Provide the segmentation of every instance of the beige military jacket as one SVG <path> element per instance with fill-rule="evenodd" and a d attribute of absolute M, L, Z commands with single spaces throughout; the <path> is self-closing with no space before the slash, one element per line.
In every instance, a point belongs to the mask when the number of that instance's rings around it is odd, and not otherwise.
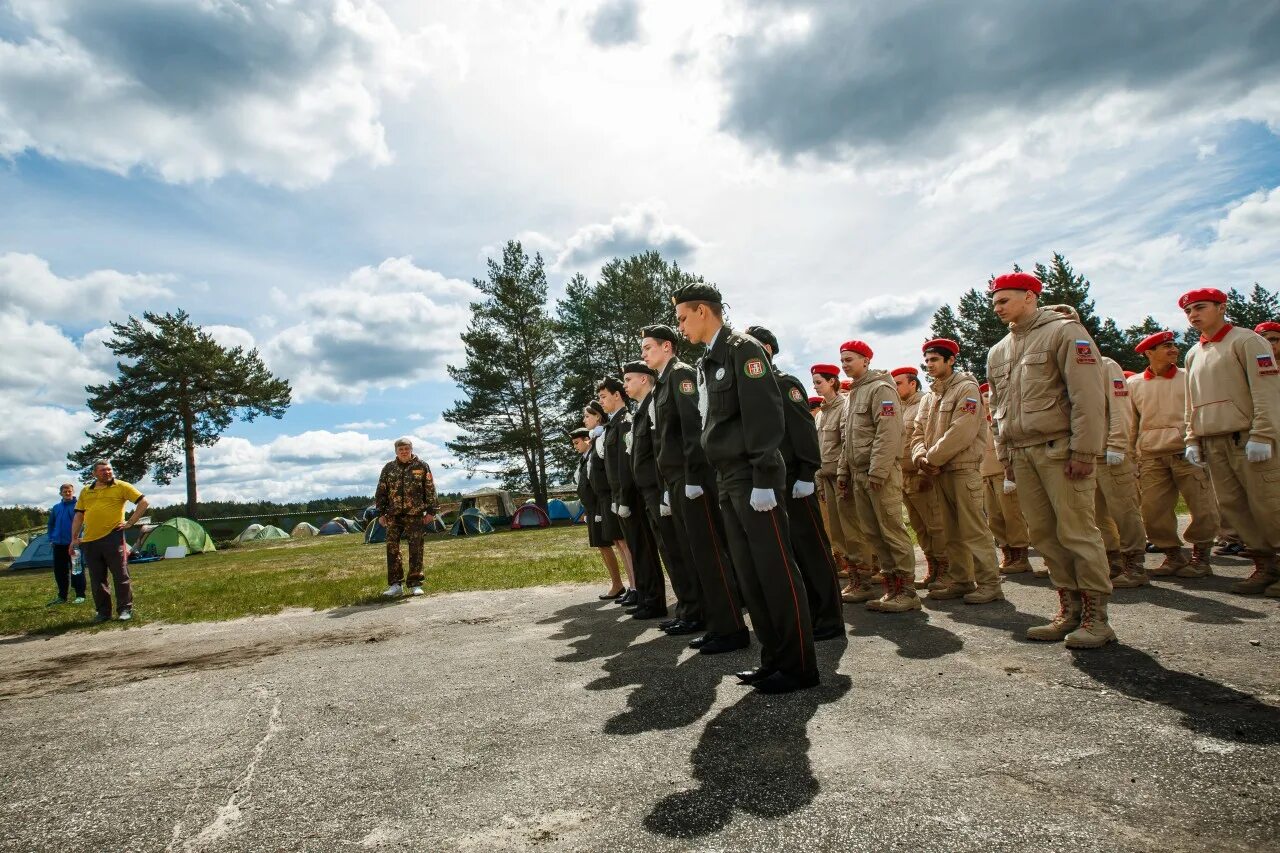
<path fill-rule="evenodd" d="M 983 412 L 978 382 L 970 373 L 958 372 L 945 379 L 933 381 L 930 392 L 925 394 L 912 429 L 911 457 L 914 463 L 924 462 L 945 471 L 975 469 L 980 465 L 987 440 L 988 428 Z"/>
<path fill-rule="evenodd" d="M 842 479 L 851 479 L 851 473 L 866 473 L 873 482 L 882 483 L 889 479 L 895 466 L 899 466 L 904 432 L 902 410 L 896 385 L 885 370 L 868 370 L 861 379 L 855 381 L 846 399 L 845 410 L 844 445 L 838 468 L 838 476 Z"/>
<path fill-rule="evenodd" d="M 912 458 L 912 430 L 920 409 L 921 404 L 925 397 L 925 391 L 917 390 L 911 397 L 902 402 L 904 429 L 903 451 L 901 457 L 901 467 L 905 477 L 916 477 L 921 476 L 921 472 L 917 469 Z"/>
<path fill-rule="evenodd" d="M 830 476 L 836 475 L 843 445 L 844 413 L 845 397 L 837 393 L 831 400 L 824 400 L 820 407 L 820 415 L 817 425 L 822 463 L 820 473 Z"/>
<path fill-rule="evenodd" d="M 1203 339 L 1186 354 L 1186 446 L 1199 445 L 1199 437 L 1237 433 L 1251 441 L 1277 443 L 1277 425 L 1280 420 L 1280 369 L 1265 338 L 1251 330 L 1228 326 L 1212 340 Z"/>
<path fill-rule="evenodd" d="M 1186 372 L 1174 365 L 1170 372 L 1160 375 L 1154 374 L 1149 369 L 1128 379 L 1127 383 L 1134 412 L 1133 441 L 1138 457 L 1155 457 L 1183 453 L 1186 429 Z"/>
<path fill-rule="evenodd" d="M 1073 460 L 1093 463 L 1105 452 L 1107 429 L 1105 377 L 1094 342 L 1081 324 L 1042 306 L 1023 323 L 1010 324 L 1010 333 L 990 350 L 987 361 L 997 452 L 1002 461 L 1008 460 L 1012 449 L 1066 440 Z"/>
<path fill-rule="evenodd" d="M 1107 398 L 1108 434 L 1105 450 L 1129 454 L 1134 416 L 1127 383 L 1121 366 L 1111 358 L 1103 356 L 1101 360 L 1107 373 Z"/>
<path fill-rule="evenodd" d="M 994 428 L 989 408 L 984 404 L 983 411 L 985 420 L 987 424 L 987 436 L 982 460 L 979 471 L 981 476 L 985 477 L 999 475 L 1003 478 L 1004 468 L 997 455 L 994 440 Z"/>

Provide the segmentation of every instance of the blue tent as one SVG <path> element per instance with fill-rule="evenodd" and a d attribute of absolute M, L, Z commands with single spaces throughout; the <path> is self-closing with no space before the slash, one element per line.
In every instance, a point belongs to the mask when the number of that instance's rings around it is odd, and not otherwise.
<path fill-rule="evenodd" d="M 493 533 L 493 527 L 487 517 L 479 510 L 475 508 L 470 508 L 461 513 L 450 530 L 450 535 L 460 536 Z"/>
<path fill-rule="evenodd" d="M 559 499 L 551 499 L 547 505 L 547 515 L 551 521 L 568 521 L 572 519 L 572 514 L 565 502 Z"/>
<path fill-rule="evenodd" d="M 33 538 L 20 555 L 9 566 L 13 570 L 44 568 L 49 568 L 53 566 L 53 550 L 55 546 L 50 543 L 46 534 L 42 534 Z"/>
<path fill-rule="evenodd" d="M 376 544 L 385 542 L 386 538 L 386 529 L 376 518 L 369 520 L 365 533 L 364 540 L 366 544 Z"/>
<path fill-rule="evenodd" d="M 319 528 L 318 535 L 322 536 L 347 534 L 349 531 L 339 520 L 331 520 Z"/>

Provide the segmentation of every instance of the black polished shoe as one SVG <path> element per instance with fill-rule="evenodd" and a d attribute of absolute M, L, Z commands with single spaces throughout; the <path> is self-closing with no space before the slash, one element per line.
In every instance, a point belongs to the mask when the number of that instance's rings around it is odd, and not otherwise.
<path fill-rule="evenodd" d="M 710 634 L 706 634 L 691 640 L 688 644 L 688 648 L 699 649 L 706 643 L 715 638 Z"/>
<path fill-rule="evenodd" d="M 842 625 L 820 630 L 814 630 L 814 641 L 824 641 L 834 639 L 845 635 L 845 629 Z"/>
<path fill-rule="evenodd" d="M 678 636 L 698 633 L 704 630 L 704 625 L 699 622 L 690 622 L 679 620 L 675 624 L 666 629 L 666 633 L 670 636 Z"/>
<path fill-rule="evenodd" d="M 816 672 L 806 675 L 791 675 L 780 672 L 776 672 L 766 678 L 753 683 L 753 687 L 759 692 L 767 694 L 779 694 L 811 688 L 819 685 L 821 676 Z"/>
<path fill-rule="evenodd" d="M 597 599 L 605 601 L 615 600 L 622 597 L 627 590 L 624 588 L 616 593 L 599 595 Z"/>
<path fill-rule="evenodd" d="M 756 668 L 735 673 L 735 675 L 743 685 L 750 685 L 763 680 L 773 675 L 777 670 L 761 666 Z"/>
<path fill-rule="evenodd" d="M 665 607 L 659 608 L 646 605 L 642 605 L 634 609 L 631 615 L 631 619 L 644 620 L 656 619 L 667 616 L 668 611 Z"/>
<path fill-rule="evenodd" d="M 699 649 L 700 654 L 709 655 L 730 652 L 747 648 L 750 644 L 749 634 L 745 629 L 730 635 L 712 638 L 703 642 Z"/>
<path fill-rule="evenodd" d="M 681 622 L 680 618 L 670 618 L 658 623 L 657 627 L 661 630 L 667 630 Z"/>
<path fill-rule="evenodd" d="M 623 607 L 630 606 L 634 606 L 638 600 L 638 592 L 634 589 L 628 589 L 621 597 L 617 599 L 617 603 Z"/>

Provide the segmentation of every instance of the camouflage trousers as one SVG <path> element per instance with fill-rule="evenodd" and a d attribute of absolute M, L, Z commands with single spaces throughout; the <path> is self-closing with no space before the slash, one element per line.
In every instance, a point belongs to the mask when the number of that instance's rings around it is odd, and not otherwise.
<path fill-rule="evenodd" d="M 387 517 L 386 540 L 387 570 L 388 584 L 399 584 L 405 582 L 404 569 L 400 545 L 402 536 L 408 539 L 409 571 L 407 582 L 409 586 L 421 586 L 424 580 L 423 561 L 423 548 L 424 526 L 422 515 L 415 514 L 406 516 L 391 516 Z"/>

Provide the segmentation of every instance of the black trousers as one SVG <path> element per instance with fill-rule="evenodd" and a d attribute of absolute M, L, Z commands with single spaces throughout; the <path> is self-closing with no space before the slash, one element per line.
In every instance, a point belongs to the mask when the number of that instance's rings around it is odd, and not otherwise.
<path fill-rule="evenodd" d="M 69 552 L 69 544 L 62 544 L 54 543 L 52 547 L 53 551 L 53 571 L 58 590 L 58 597 L 63 601 L 67 600 L 69 589 L 73 585 L 77 597 L 81 598 L 85 597 L 86 587 L 85 574 L 71 574 L 73 567 Z"/>
<path fill-rule="evenodd" d="M 749 469 L 719 478 L 720 501 L 728 544 L 755 632 L 761 644 L 761 666 L 795 676 L 810 676 L 817 672 L 812 626 L 807 593 L 791 549 L 789 523 L 783 491 L 783 476 L 780 471 L 774 490 L 779 505 L 768 512 L 758 512 L 750 506 L 752 483 Z"/>
<path fill-rule="evenodd" d="M 676 597 L 675 617 L 690 622 L 702 622 L 702 617 L 699 588 L 684 546 L 679 536 L 674 519 L 674 514 L 663 516 L 661 512 L 663 490 L 658 487 L 641 489 L 648 521 L 656 536 L 658 549 L 670 580 L 672 589 Z"/>
<path fill-rule="evenodd" d="M 632 556 L 637 595 L 637 604 L 642 607 L 649 607 L 666 610 L 666 593 L 656 538 L 649 524 L 644 506 L 629 506 L 630 514 L 628 518 L 617 517 Z"/>
<path fill-rule="evenodd" d="M 815 494 L 801 499 L 792 498 L 788 487 L 786 503 L 790 528 L 790 540 L 796 563 L 805 584 L 814 629 L 819 632 L 838 628 L 842 631 L 844 624 L 837 567 L 833 558 L 829 539 L 822 521 L 821 510 Z"/>
<path fill-rule="evenodd" d="M 726 543 L 717 490 L 710 482 L 704 486 L 705 493 L 700 498 L 689 500 L 685 494 L 684 480 L 671 480 L 668 486 L 678 539 L 685 543 L 698 584 L 703 621 L 710 635 L 727 636 L 746 630 L 746 624 L 742 614 L 742 603 L 731 556 Z"/>

